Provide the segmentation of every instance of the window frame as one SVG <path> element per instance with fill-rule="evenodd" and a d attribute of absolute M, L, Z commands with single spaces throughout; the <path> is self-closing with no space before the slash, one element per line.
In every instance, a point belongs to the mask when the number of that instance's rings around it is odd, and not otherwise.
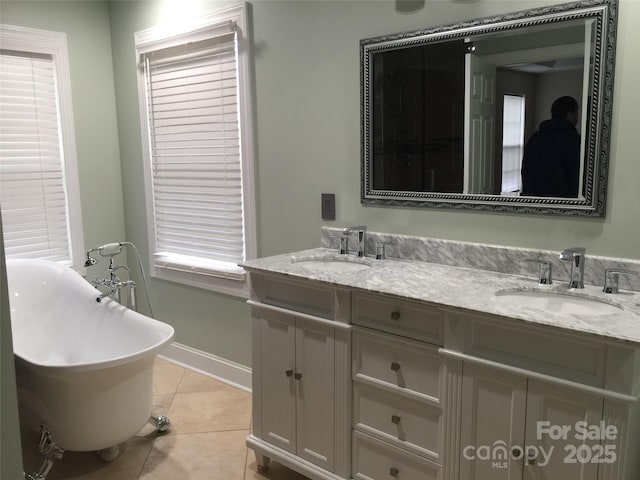
<path fill-rule="evenodd" d="M 0 24 L 0 44 L 3 49 L 38 54 L 50 55 L 53 60 L 57 98 L 61 148 L 62 146 L 61 158 L 64 180 L 65 194 L 67 201 L 67 226 L 70 257 L 68 261 L 60 262 L 73 268 L 82 275 L 87 274 L 84 266 L 85 252 L 78 167 L 71 87 L 71 78 L 67 42 L 65 33 L 4 24 Z"/>
<path fill-rule="evenodd" d="M 241 167 L 242 177 L 244 242 L 245 260 L 256 258 L 257 254 L 254 176 L 253 117 L 251 97 L 250 68 L 250 40 L 248 36 L 246 4 L 240 4 L 229 8 L 209 13 L 194 19 L 190 24 L 170 25 L 161 25 L 135 33 L 135 50 L 137 70 L 139 106 L 144 167 L 144 185 L 146 208 L 148 248 L 150 271 L 152 277 L 239 297 L 249 298 L 248 276 L 244 270 L 231 276 L 226 275 L 225 268 L 219 269 L 215 267 L 192 269 L 187 265 L 179 267 L 155 259 L 155 220 L 153 194 L 151 153 L 147 112 L 146 90 L 144 68 L 140 61 L 141 55 L 152 51 L 176 46 L 190 42 L 195 42 L 230 32 L 234 27 L 237 33 L 238 107 L 239 116 Z"/>

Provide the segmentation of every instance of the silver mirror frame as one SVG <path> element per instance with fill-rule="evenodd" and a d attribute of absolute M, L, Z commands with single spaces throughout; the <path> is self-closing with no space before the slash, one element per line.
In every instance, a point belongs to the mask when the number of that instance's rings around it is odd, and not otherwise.
<path fill-rule="evenodd" d="M 366 204 L 405 207 L 425 207 L 455 209 L 469 209 L 495 212 L 575 216 L 604 217 L 605 211 L 611 130 L 618 0 L 584 0 L 578 2 L 549 6 L 414 31 L 360 40 L 361 80 L 361 203 Z M 502 32 L 514 29 L 577 19 L 594 19 L 596 25 L 591 96 L 593 100 L 593 108 L 587 121 L 589 144 L 585 147 L 586 193 L 584 199 L 529 197 L 505 197 L 496 195 L 377 190 L 373 190 L 371 149 L 372 141 L 372 54 L 389 49 L 462 38 L 473 35 Z"/>

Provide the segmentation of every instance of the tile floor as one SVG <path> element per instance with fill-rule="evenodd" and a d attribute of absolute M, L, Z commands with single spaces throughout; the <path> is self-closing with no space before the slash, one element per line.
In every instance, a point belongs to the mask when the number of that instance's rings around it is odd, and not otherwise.
<path fill-rule="evenodd" d="M 144 427 L 138 435 L 121 445 L 121 453 L 114 462 L 104 462 L 95 452 L 65 452 L 62 460 L 56 461 L 46 480 L 282 480 L 306 480 L 306 478 L 273 462 L 266 474 L 257 473 L 254 454 L 245 447 L 245 439 L 250 430 L 251 412 L 251 395 L 206 376 L 194 372 L 163 360 L 157 359 L 154 374 L 154 415 L 165 414 L 172 422 L 169 432 L 161 435 L 156 434 L 150 425 Z M 40 458 L 37 452 L 38 433 L 23 432 L 22 439 L 25 470 L 30 473 L 39 469 Z"/>

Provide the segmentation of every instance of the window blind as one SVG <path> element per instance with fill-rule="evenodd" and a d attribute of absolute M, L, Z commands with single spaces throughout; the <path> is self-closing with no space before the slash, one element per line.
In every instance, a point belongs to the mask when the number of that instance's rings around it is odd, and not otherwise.
<path fill-rule="evenodd" d="M 71 262 L 70 234 L 68 219 L 68 203 L 66 194 L 59 114 L 56 90 L 56 78 L 53 59 L 50 55 L 44 55 L 0 50 L 0 198 L 4 235 L 5 252 L 8 258 L 41 258 L 57 261 Z"/>
<path fill-rule="evenodd" d="M 219 37 L 142 54 L 145 73 L 155 229 L 156 264 L 192 270 L 214 266 L 218 270 L 226 271 L 225 276 L 233 275 L 237 263 L 244 260 L 243 202 L 237 81 L 236 48 L 235 33 L 230 33 Z"/>

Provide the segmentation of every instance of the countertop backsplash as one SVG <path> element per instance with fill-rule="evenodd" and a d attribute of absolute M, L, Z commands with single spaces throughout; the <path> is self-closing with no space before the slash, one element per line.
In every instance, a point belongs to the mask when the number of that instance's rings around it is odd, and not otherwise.
<path fill-rule="evenodd" d="M 386 243 L 386 257 L 421 261 L 459 267 L 463 267 L 524 276 L 537 277 L 539 266 L 535 263 L 526 261 L 531 259 L 551 262 L 554 282 L 568 282 L 570 267 L 569 262 L 559 260 L 559 254 L 562 249 L 581 245 L 567 245 L 559 247 L 558 251 L 539 250 L 438 239 L 367 231 L 366 240 L 366 253 L 371 254 L 376 243 Z M 584 276 L 585 284 L 603 287 L 605 270 L 611 268 L 640 271 L 640 260 L 614 258 L 590 255 L 587 249 Z M 321 227 L 321 247 L 338 249 L 339 243 L 337 237 L 341 236 L 343 228 Z M 640 291 L 640 275 L 621 275 L 619 279 L 619 288 L 625 290 Z M 349 251 L 353 252 L 356 245 L 355 233 L 349 240 Z"/>

